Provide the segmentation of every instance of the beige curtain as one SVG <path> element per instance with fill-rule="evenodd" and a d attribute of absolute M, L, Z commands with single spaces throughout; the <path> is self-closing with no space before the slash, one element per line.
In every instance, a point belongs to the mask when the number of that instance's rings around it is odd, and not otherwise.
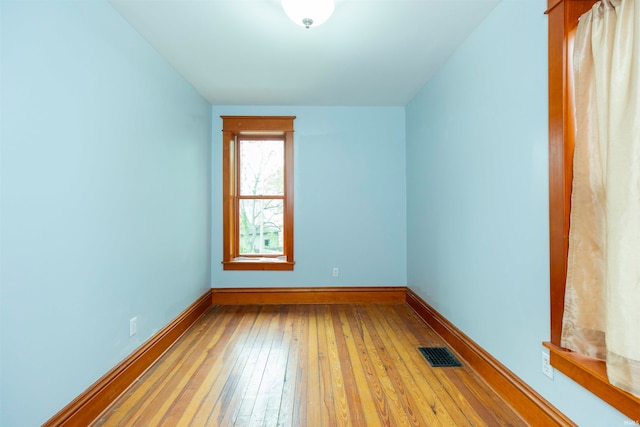
<path fill-rule="evenodd" d="M 640 396 L 640 112 L 638 108 L 640 77 L 640 11 L 635 0 L 602 0 L 581 18 L 576 32 L 574 50 L 574 75 L 576 119 L 576 139 L 565 307 L 563 322 L 562 346 L 580 353 L 606 360 L 608 377 L 611 384 Z"/>

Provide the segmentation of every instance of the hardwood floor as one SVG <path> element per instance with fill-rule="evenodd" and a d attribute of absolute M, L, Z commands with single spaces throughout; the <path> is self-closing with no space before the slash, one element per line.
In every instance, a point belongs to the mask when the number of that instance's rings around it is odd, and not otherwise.
<path fill-rule="evenodd" d="M 214 306 L 148 371 L 93 423 L 98 426 L 343 426 L 522 426 L 527 424 L 468 367 L 432 368 L 416 348 L 422 346 L 446 346 L 441 338 L 420 320 L 406 304 L 345 304 L 341 305 L 296 305 Z"/>

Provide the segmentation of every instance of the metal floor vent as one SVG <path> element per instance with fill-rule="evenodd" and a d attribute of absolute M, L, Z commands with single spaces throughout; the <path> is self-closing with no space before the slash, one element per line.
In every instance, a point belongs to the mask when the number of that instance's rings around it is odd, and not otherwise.
<path fill-rule="evenodd" d="M 444 347 L 419 347 L 418 349 L 427 360 L 432 367 L 458 367 L 462 365 L 448 349 Z"/>

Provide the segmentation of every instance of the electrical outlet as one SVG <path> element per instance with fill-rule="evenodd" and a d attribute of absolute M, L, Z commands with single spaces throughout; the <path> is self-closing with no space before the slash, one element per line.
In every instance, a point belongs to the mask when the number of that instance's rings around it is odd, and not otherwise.
<path fill-rule="evenodd" d="M 554 368 L 551 366 L 550 361 L 550 355 L 544 351 L 542 351 L 542 372 L 549 378 L 553 380 L 554 376 Z"/>
<path fill-rule="evenodd" d="M 334 267 L 332 270 L 332 275 L 334 278 L 339 277 L 339 269 L 338 267 Z"/>
<path fill-rule="evenodd" d="M 130 328 L 129 332 L 130 336 L 134 336 L 137 332 L 137 316 L 130 319 Z"/>

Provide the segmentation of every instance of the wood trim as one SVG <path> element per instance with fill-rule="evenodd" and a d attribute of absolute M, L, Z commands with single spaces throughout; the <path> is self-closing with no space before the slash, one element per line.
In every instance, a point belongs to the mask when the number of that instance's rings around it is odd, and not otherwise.
<path fill-rule="evenodd" d="M 223 270 L 241 270 L 245 271 L 249 270 L 266 271 L 293 271 L 295 263 L 294 262 L 250 261 L 229 261 L 227 262 L 223 262 Z"/>
<path fill-rule="evenodd" d="M 314 288 L 228 288 L 212 289 L 212 305 L 274 304 L 333 304 L 366 303 L 404 303 L 406 299 L 406 287 L 316 287 Z"/>
<path fill-rule="evenodd" d="M 297 116 L 220 116 L 223 120 L 223 131 L 228 131 L 236 133 L 240 133 L 244 131 L 252 132 L 255 131 L 261 131 L 266 132 L 270 131 L 283 133 L 282 132 L 294 131 L 293 121 Z"/>
<path fill-rule="evenodd" d="M 512 372 L 457 328 L 443 316 L 425 302 L 411 290 L 407 288 L 407 303 L 417 314 L 421 318 L 441 336 L 466 362 L 473 369 L 516 411 L 531 425 L 560 426 L 577 426 L 572 421 L 558 410 Z"/>
<path fill-rule="evenodd" d="M 285 163 L 284 167 L 285 183 L 284 220 L 284 251 L 287 261 L 293 264 L 295 259 L 294 256 L 294 147 L 293 130 L 285 132 Z"/>
<path fill-rule="evenodd" d="M 237 170 L 237 143 L 234 132 L 223 131 L 222 135 L 223 141 L 223 174 L 222 178 L 223 186 L 223 262 L 233 260 L 238 250 L 236 247 L 236 232 L 237 226 L 235 213 L 237 209 L 236 203 L 237 187 L 236 178 Z"/>
<path fill-rule="evenodd" d="M 89 425 L 123 392 L 159 358 L 211 305 L 211 291 L 207 291 L 179 315 L 136 350 L 46 422 L 42 427 L 59 426 L 70 426 Z"/>
<path fill-rule="evenodd" d="M 551 342 L 560 347 L 567 265 L 573 162 L 574 140 L 575 135 L 572 100 L 572 79 L 570 67 L 572 51 L 573 36 L 580 16 L 593 6 L 596 0 L 549 0 L 549 38 L 548 42 L 549 80 L 549 222 L 550 244 L 550 302 Z"/>
<path fill-rule="evenodd" d="M 554 8 L 563 2 L 563 0 L 548 0 L 547 3 L 547 9 L 545 12 L 545 14 L 549 14 Z"/>
<path fill-rule="evenodd" d="M 603 400 L 611 405 L 636 422 L 640 422 L 640 398 L 637 397 L 625 391 L 613 386 L 609 383 L 606 371 L 606 365 L 604 361 L 575 353 L 564 349 L 546 341 L 543 345 L 550 350 L 550 361 L 553 366 L 573 380 L 587 389 Z"/>

